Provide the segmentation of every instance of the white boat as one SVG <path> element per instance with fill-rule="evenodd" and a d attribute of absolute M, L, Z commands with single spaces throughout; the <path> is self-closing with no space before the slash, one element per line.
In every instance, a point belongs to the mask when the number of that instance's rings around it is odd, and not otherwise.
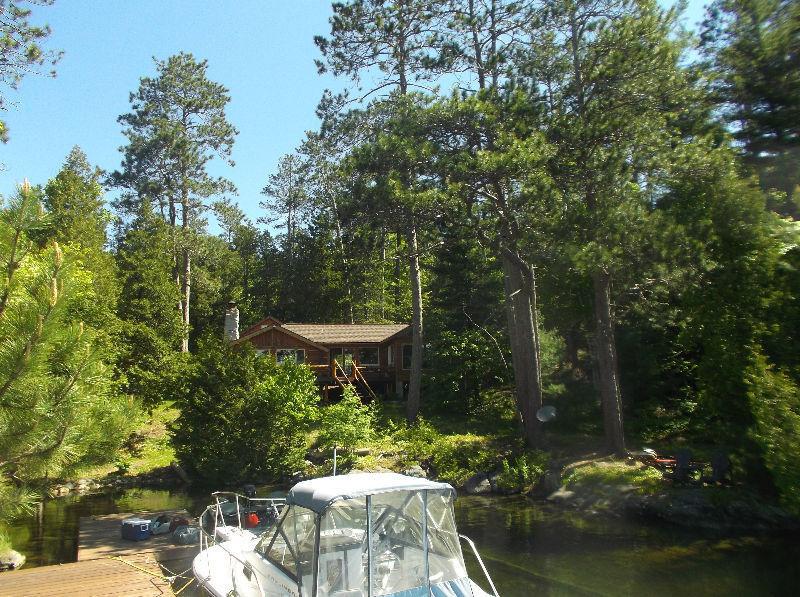
<path fill-rule="evenodd" d="M 258 498 L 251 495 L 247 496 L 232 492 L 215 492 L 211 495 L 215 502 L 205 510 L 199 519 L 203 531 L 213 536 L 216 542 L 228 541 L 237 538 L 247 541 L 252 541 L 262 534 L 276 522 L 285 503 L 285 498 Z"/>
<path fill-rule="evenodd" d="M 201 533 L 201 552 L 193 561 L 193 571 L 198 583 L 214 597 L 236 595 L 242 597 L 374 597 L 387 596 L 484 597 L 498 594 L 472 541 L 457 533 L 453 512 L 454 490 L 450 485 L 392 473 L 359 473 L 304 481 L 294 486 L 287 495 L 286 504 L 277 523 L 257 539 L 236 536 L 219 542 L 211 533 Z M 473 551 L 492 591 L 488 594 L 467 576 L 459 539 L 464 539 Z"/>

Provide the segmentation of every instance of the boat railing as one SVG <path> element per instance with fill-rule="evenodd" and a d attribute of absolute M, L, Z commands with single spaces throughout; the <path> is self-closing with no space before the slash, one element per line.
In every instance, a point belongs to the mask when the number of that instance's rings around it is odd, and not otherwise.
<path fill-rule="evenodd" d="M 243 508 L 246 513 L 254 508 L 263 507 L 272 511 L 277 515 L 285 504 L 285 498 L 267 498 L 249 497 L 233 492 L 213 492 L 212 495 L 214 502 L 211 507 L 215 509 L 214 518 L 214 528 L 215 534 L 218 521 L 222 521 L 223 525 L 227 525 L 226 515 L 222 510 L 222 505 L 228 503 L 235 504 L 237 524 L 239 528 L 244 528 L 242 521 Z"/>
<path fill-rule="evenodd" d="M 494 584 L 485 565 L 473 541 L 468 537 L 464 535 L 461 534 L 457 535 L 469 545 L 483 572 L 488 582 L 493 593 L 494 597 L 499 597 L 498 593 Z"/>
<path fill-rule="evenodd" d="M 249 570 L 251 573 L 246 577 L 251 580 L 254 575 L 257 586 L 259 595 L 265 594 L 258 575 L 252 573 L 252 566 L 244 559 L 237 554 L 231 551 L 225 543 L 217 540 L 216 530 L 217 524 L 217 515 L 221 515 L 220 502 L 215 500 L 215 503 L 207 507 L 200 516 L 201 521 L 205 519 L 206 514 L 214 513 L 214 528 L 212 533 L 208 533 L 202 524 L 200 526 L 200 553 L 214 546 L 224 551 L 228 558 L 228 566 L 231 572 L 231 586 L 236 593 L 236 572 L 237 568 L 233 566 L 233 560 L 242 565 L 242 571 Z M 239 496 L 246 499 L 254 499 L 273 500 L 273 498 L 246 498 L 246 496 Z M 209 563 L 209 575 L 211 571 L 210 562 Z"/>

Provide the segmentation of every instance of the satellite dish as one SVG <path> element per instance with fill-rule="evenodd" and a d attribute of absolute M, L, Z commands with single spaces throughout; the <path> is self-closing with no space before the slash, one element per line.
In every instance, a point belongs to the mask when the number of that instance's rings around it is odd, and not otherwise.
<path fill-rule="evenodd" d="M 538 420 L 544 423 L 549 422 L 555 419 L 557 414 L 556 408 L 551 405 L 541 407 L 537 412 L 536 416 Z"/>

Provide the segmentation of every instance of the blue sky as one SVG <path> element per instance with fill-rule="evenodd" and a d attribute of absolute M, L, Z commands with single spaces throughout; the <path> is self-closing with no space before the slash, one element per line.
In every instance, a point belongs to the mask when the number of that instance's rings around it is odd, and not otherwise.
<path fill-rule="evenodd" d="M 47 47 L 65 51 L 55 78 L 30 76 L 23 80 L 17 92 L 2 90 L 13 104 L 3 116 L 10 130 L 10 143 L 0 146 L 0 195 L 9 196 L 24 178 L 41 185 L 57 173 L 72 146 L 81 145 L 91 163 L 111 171 L 120 165 L 119 147 L 126 142 L 116 118 L 129 110 L 129 93 L 137 88 L 140 77 L 154 74 L 153 56 L 162 59 L 184 50 L 209 61 L 209 78 L 228 87 L 232 98 L 228 111 L 229 120 L 240 130 L 233 152 L 235 167 L 216 165 L 212 170 L 231 179 L 239 189 L 238 203 L 254 219 L 259 216 L 260 191 L 281 155 L 292 151 L 302 139 L 305 131 L 317 127 L 315 108 L 324 88 L 342 85 L 327 76 L 318 76 L 313 61 L 318 55 L 312 36 L 329 32 L 330 0 L 59 0 L 51 7 L 34 7 L 33 22 L 50 24 L 53 31 Z M 690 0 L 686 23 L 696 23 L 702 16 L 702 1 Z"/>

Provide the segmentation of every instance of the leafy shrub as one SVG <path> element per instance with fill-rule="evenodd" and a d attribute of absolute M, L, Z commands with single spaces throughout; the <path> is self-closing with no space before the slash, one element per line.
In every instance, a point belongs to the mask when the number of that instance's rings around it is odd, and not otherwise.
<path fill-rule="evenodd" d="M 404 451 L 409 463 L 430 461 L 436 449 L 437 444 L 441 441 L 442 436 L 430 423 L 420 417 L 414 425 L 410 425 L 403 424 L 399 426 L 394 434 L 394 442 Z"/>
<path fill-rule="evenodd" d="M 497 450 L 487 442 L 485 438 L 470 434 L 451 436 L 441 436 L 437 443 L 431 460 L 431 464 L 438 478 L 449 482 L 457 486 L 462 486 L 470 477 L 479 472 L 488 472 L 494 470 L 497 466 Z"/>
<path fill-rule="evenodd" d="M 539 451 L 529 451 L 518 456 L 512 460 L 508 458 L 502 460 L 502 469 L 496 480 L 498 488 L 505 491 L 523 491 L 535 485 L 544 473 L 548 459 L 547 453 Z"/>
<path fill-rule="evenodd" d="M 277 364 L 273 358 L 258 356 L 250 345 L 232 346 L 220 340 L 206 338 L 201 341 L 187 380 L 175 400 L 181 411 L 174 428 L 174 441 L 177 455 L 187 468 L 208 484 L 221 485 L 248 480 L 276 480 L 301 468 L 306 446 L 306 436 L 317 415 L 318 394 L 313 373 L 307 366 L 289 362 Z"/>
<path fill-rule="evenodd" d="M 796 513 L 800 513 L 800 421 L 800 390 L 787 376 L 768 367 L 764 357 L 759 357 L 747 375 L 748 397 L 755 422 L 751 431 L 752 438 L 762 449 L 764 464 L 768 470 L 777 489 L 782 503 Z"/>
<path fill-rule="evenodd" d="M 362 404 L 360 398 L 351 387 L 347 385 L 341 400 L 322 409 L 320 420 L 321 428 L 318 438 L 319 445 L 325 447 L 331 447 L 335 446 L 346 449 L 354 449 L 359 443 L 369 441 L 374 433 L 374 413 L 372 407 Z"/>
<path fill-rule="evenodd" d="M 459 486 L 476 473 L 495 470 L 499 464 L 496 447 L 491 445 L 486 437 L 471 434 L 445 435 L 441 433 L 427 421 L 421 418 L 413 425 L 399 424 L 392 435 L 393 442 L 404 454 L 400 466 L 420 463 L 427 467 L 438 478 Z"/>

